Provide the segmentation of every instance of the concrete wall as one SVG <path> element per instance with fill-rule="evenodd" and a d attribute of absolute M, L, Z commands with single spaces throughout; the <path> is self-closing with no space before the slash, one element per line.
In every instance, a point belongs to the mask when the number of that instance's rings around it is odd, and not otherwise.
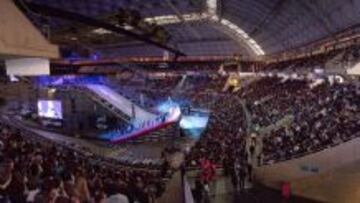
<path fill-rule="evenodd" d="M 350 193 L 340 192 L 344 190 L 335 190 L 336 183 L 344 180 L 342 177 L 335 181 L 334 177 L 340 177 L 345 167 L 349 167 L 360 160 L 360 138 L 355 138 L 355 139 L 322 151 L 299 158 L 274 164 L 255 168 L 255 176 L 258 181 L 268 186 L 279 189 L 283 181 L 290 182 L 294 194 L 305 197 L 327 202 L 346 202 L 342 193 L 344 193 L 350 197 Z M 326 180 L 333 184 L 320 184 Z M 354 198 L 358 196 L 357 202 L 360 202 L 360 196 L 353 194 Z M 354 178 L 360 174 L 358 169 L 359 174 L 353 174 Z M 358 190 L 355 194 L 360 193 Z M 342 184 L 350 184 L 350 182 Z M 323 185 L 320 188 L 319 185 Z M 360 181 L 358 186 L 360 186 Z"/>

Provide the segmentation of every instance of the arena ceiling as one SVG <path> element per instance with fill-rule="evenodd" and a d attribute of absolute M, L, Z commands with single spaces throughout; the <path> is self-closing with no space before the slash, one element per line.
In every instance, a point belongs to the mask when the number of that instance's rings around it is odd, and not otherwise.
<path fill-rule="evenodd" d="M 334 36 L 337 32 L 353 26 L 357 26 L 360 22 L 360 1 L 351 0 L 235 0 L 17 0 L 29 18 L 54 42 L 64 45 L 72 46 L 92 52 L 98 52 L 105 56 L 160 56 L 164 54 L 163 50 L 156 47 L 129 37 L 109 32 L 105 29 L 85 25 L 56 17 L 52 17 L 31 9 L 31 4 L 42 5 L 76 13 L 109 23 L 149 38 L 178 50 L 188 55 L 228 55 L 239 54 L 252 57 L 284 51 L 327 37 Z M 135 27 L 133 21 L 131 26 L 126 23 L 119 24 L 119 14 L 125 13 L 131 16 L 130 20 L 137 19 Z"/>

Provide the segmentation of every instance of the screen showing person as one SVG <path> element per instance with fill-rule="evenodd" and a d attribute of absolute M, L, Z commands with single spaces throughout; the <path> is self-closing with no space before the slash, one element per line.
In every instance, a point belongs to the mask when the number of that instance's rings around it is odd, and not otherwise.
<path fill-rule="evenodd" d="M 37 103 L 38 109 L 38 115 L 41 117 L 57 119 L 61 119 L 63 118 L 62 111 L 62 105 L 61 101 L 53 100 L 38 100 L 38 105 Z"/>

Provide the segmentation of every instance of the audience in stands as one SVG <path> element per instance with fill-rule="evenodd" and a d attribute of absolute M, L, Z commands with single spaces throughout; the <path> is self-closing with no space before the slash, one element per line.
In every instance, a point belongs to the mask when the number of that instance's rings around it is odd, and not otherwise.
<path fill-rule="evenodd" d="M 252 160 L 256 154 L 258 164 L 268 164 L 298 157 L 324 149 L 351 139 L 357 136 L 356 132 L 360 129 L 359 114 L 360 108 L 359 104 L 360 96 L 360 90 L 355 82 L 335 83 L 319 76 L 312 77 L 312 80 L 300 74 L 288 74 L 288 77 L 274 77 L 278 74 L 268 74 L 272 77 L 264 77 L 256 80 L 237 93 L 230 94 L 222 93 L 213 93 L 215 102 L 209 106 L 213 114 L 207 130 L 187 157 L 187 167 L 199 167 L 202 159 L 209 159 L 218 166 L 222 163 L 225 174 L 230 174 L 235 188 L 243 186 L 244 175 L 251 179 Z M 338 50 L 327 54 L 307 59 L 284 63 L 283 67 L 291 70 L 295 67 L 300 68 L 304 67 L 317 68 L 340 53 Z M 257 155 L 253 146 L 247 147 L 250 143 L 245 139 L 248 135 L 243 108 L 241 108 L 240 101 L 246 102 L 246 108 L 249 112 L 252 126 L 248 130 L 262 133 L 262 150 Z M 192 93 L 193 103 L 197 100 L 208 100 L 208 94 L 204 94 L 206 88 L 202 87 L 197 93 Z M 220 84 L 216 89 L 221 89 Z"/>
<path fill-rule="evenodd" d="M 294 93 L 285 95 L 287 103 L 283 105 L 283 109 L 278 109 L 282 115 L 288 114 L 293 116 L 293 121 L 289 124 L 273 130 L 264 136 L 263 141 L 263 147 L 264 161 L 267 163 L 289 159 L 306 154 L 315 152 L 348 140 L 356 136 L 360 126 L 359 118 L 360 108 L 359 104 L 360 98 L 359 88 L 355 85 L 350 83 L 340 84 L 331 84 L 325 83 L 312 88 L 307 88 L 299 94 Z M 281 102 L 276 99 L 271 102 L 276 103 Z"/>
<path fill-rule="evenodd" d="M 360 90 L 357 82 L 334 83 L 320 77 L 310 80 L 305 77 L 278 77 L 269 73 L 268 77 L 261 77 L 234 93 L 222 92 L 227 77 L 213 76 L 168 77 L 161 79 L 143 79 L 139 86 L 139 81 L 128 82 L 118 90 L 140 105 L 148 107 L 152 106 L 162 99 L 170 97 L 177 99 L 187 98 L 193 106 L 207 108 L 212 112 L 207 129 L 186 157 L 187 169 L 196 168 L 202 170 L 196 183 L 197 199 L 203 199 L 204 184 L 209 184 L 216 177 L 216 168 L 223 168 L 224 175 L 229 175 L 235 189 L 243 189 L 247 178 L 251 182 L 254 160 L 259 159 L 258 164 L 270 164 L 306 155 L 344 142 L 358 136 L 357 132 L 360 130 Z M 131 165 L 126 167 L 111 160 L 106 160 L 93 154 L 62 147 L 36 137 L 29 133 L 21 132 L 5 124 L 1 124 L 0 141 L 0 201 L 24 202 L 150 202 L 161 195 L 165 186 L 164 178 L 169 167 L 165 162 L 164 168 L 135 170 Z M 267 68 L 288 71 L 305 69 L 306 71 L 323 66 L 326 62 L 339 55 L 340 51 L 332 51 L 328 53 L 308 58 L 267 64 Z M 350 61 L 358 57 L 358 48 L 346 50 L 341 59 Z M 260 136 L 249 136 L 254 131 Z M 177 90 L 180 84 L 182 92 Z M 184 78 L 184 84 L 179 83 Z M 258 139 L 262 142 L 260 146 Z"/>
<path fill-rule="evenodd" d="M 84 154 L 46 141 L 27 133 L 21 132 L 4 124 L 1 124 L 0 143 L 0 194 L 1 202 L 11 201 L 12 202 L 35 202 L 39 203 L 46 202 L 141 202 L 149 202 L 156 197 L 159 197 L 164 190 L 164 182 L 159 170 L 139 170 L 118 165 L 104 161 L 100 158 L 90 154 Z"/>

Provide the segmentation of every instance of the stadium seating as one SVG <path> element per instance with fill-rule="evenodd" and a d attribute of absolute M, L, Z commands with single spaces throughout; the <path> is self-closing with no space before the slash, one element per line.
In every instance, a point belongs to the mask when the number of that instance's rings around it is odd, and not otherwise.
<path fill-rule="evenodd" d="M 166 174 L 162 171 L 161 167 L 154 170 L 133 168 L 117 164 L 116 162 L 99 157 L 84 149 L 74 148 L 69 148 L 69 146 L 63 146 L 59 143 L 49 143 L 49 140 L 41 138 L 29 132 L 14 127 L 2 122 L 1 125 L 0 141 L 1 147 L 1 157 L 2 161 L 0 166 L 1 180 L 1 201 L 4 202 L 9 199 L 13 202 L 50 202 L 55 192 L 61 200 L 65 201 L 86 202 L 96 201 L 97 202 L 117 194 L 122 194 L 127 199 L 132 201 L 147 202 L 161 195 L 164 190 L 164 181 L 162 177 Z"/>

